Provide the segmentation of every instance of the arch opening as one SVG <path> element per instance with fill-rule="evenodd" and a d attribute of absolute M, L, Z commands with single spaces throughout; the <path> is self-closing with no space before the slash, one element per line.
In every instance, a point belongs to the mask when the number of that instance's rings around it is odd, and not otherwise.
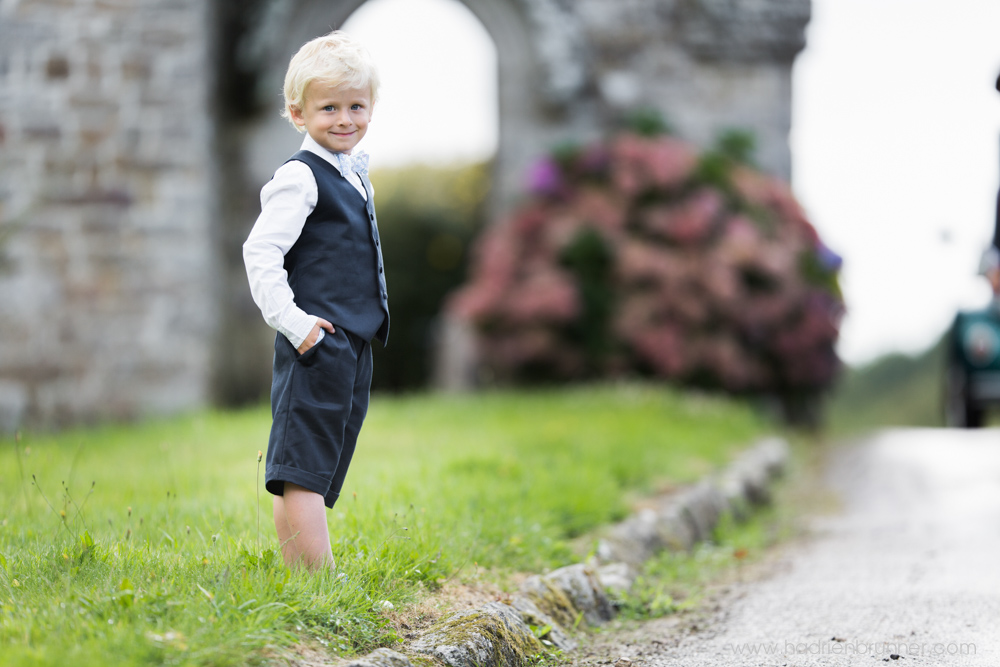
<path fill-rule="evenodd" d="M 498 145 L 497 50 L 494 41 L 480 20 L 459 0 L 368 0 L 344 22 L 343 29 L 359 38 L 370 50 L 380 69 L 382 88 L 370 131 L 364 142 L 379 165 L 396 166 L 412 163 L 445 164 L 459 162 L 480 162 L 493 158 Z"/>
<path fill-rule="evenodd" d="M 249 367 L 246 359 L 267 359 L 273 333 L 263 327 L 247 292 L 241 258 L 229 250 L 242 244 L 259 208 L 256 195 L 282 161 L 296 151 L 302 139 L 280 116 L 281 84 L 289 57 L 306 41 L 338 27 L 352 33 L 368 46 L 381 71 L 383 83 L 369 132 L 360 146 L 372 155 L 372 172 L 421 162 L 436 167 L 489 162 L 490 176 L 486 181 L 494 186 L 488 206 L 493 211 L 502 195 L 515 189 L 516 181 L 506 176 L 520 171 L 509 166 L 526 152 L 516 136 L 505 149 L 500 126 L 503 81 L 530 92 L 531 75 L 528 28 L 513 2 L 489 0 L 355 0 L 333 3 L 321 0 L 258 0 L 255 18 L 244 20 L 244 34 L 232 47 L 255 74 L 249 78 L 257 103 L 236 118 L 220 121 L 220 179 L 224 182 L 219 203 L 223 265 L 227 275 L 227 313 L 219 317 L 222 322 L 238 321 L 242 343 L 234 341 L 231 329 L 217 348 L 216 398 L 226 404 L 258 400 L 269 376 L 269 366 Z M 435 239 L 433 260 L 444 266 L 441 251 L 455 245 L 447 239 Z M 383 212 L 385 190 L 375 181 L 379 190 L 380 226 L 388 221 Z M 524 95 L 521 116 L 529 116 L 533 108 L 528 95 Z M 397 345 L 402 342 L 394 311 L 393 328 Z"/>

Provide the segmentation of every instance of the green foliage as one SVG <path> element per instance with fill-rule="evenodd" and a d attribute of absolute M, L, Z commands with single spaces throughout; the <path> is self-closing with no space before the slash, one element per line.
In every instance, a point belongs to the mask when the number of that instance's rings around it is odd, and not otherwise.
<path fill-rule="evenodd" d="M 283 567 L 271 526 L 269 498 L 258 504 L 257 449 L 267 438 L 271 415 L 265 407 L 236 413 L 203 413 L 174 421 L 70 431 L 56 436 L 30 435 L 21 442 L 0 441 L 0 638 L 4 665 L 249 665 L 288 659 L 292 648 L 303 643 L 336 656 L 396 643 L 382 602 L 400 607 L 477 565 L 503 575 L 558 567 L 574 560 L 568 539 L 626 514 L 628 497 L 661 484 L 687 482 L 728 461 L 738 445 L 758 436 L 765 425 L 743 405 L 640 386 L 556 392 L 504 393 L 446 398 L 431 396 L 375 397 L 342 498 L 329 516 L 337 574 L 307 575 Z M 264 539 L 258 534 L 259 513 L 264 515 Z"/>
<path fill-rule="evenodd" d="M 693 179 L 699 184 L 716 188 L 725 193 L 732 199 L 732 187 L 730 181 L 730 174 L 732 166 L 732 161 L 728 156 L 716 151 L 707 151 L 700 156 Z"/>
<path fill-rule="evenodd" d="M 756 147 L 756 137 L 750 130 L 732 129 L 723 132 L 718 136 L 712 149 L 704 152 L 699 159 L 694 178 L 700 184 L 716 188 L 726 194 L 727 198 L 735 208 L 747 208 L 737 195 L 731 180 L 732 170 L 738 165 L 754 165 L 753 155 Z M 755 220 L 760 215 L 754 215 Z"/>
<path fill-rule="evenodd" d="M 570 270 L 576 278 L 582 304 L 582 314 L 578 320 L 570 324 L 570 338 L 586 349 L 586 357 L 591 366 L 587 373 L 598 376 L 613 345 L 610 327 L 615 298 L 612 279 L 613 261 L 612 250 L 596 230 L 589 228 L 579 231 L 571 243 L 563 250 L 560 258 L 561 264 Z"/>
<path fill-rule="evenodd" d="M 375 345 L 373 388 L 398 391 L 426 386 L 432 371 L 434 324 L 445 296 L 459 285 L 464 278 L 470 241 L 483 224 L 489 187 L 490 165 L 484 163 L 448 168 L 422 165 L 374 172 L 371 177 L 375 188 L 391 313 L 390 347 L 383 349 Z"/>
<path fill-rule="evenodd" d="M 838 273 L 832 272 L 824 266 L 819 256 L 814 252 L 803 252 L 799 258 L 799 266 L 801 274 L 806 284 L 823 289 L 843 301 L 843 295 L 840 286 Z"/>
<path fill-rule="evenodd" d="M 625 123 L 625 128 L 641 136 L 650 137 L 673 133 L 673 128 L 663 114 L 658 109 L 647 107 L 643 107 L 633 111 L 626 116 Z"/>
<path fill-rule="evenodd" d="M 570 169 L 579 159 L 584 149 L 583 145 L 575 141 L 568 140 L 555 144 L 551 150 L 551 156 L 555 163 L 559 165 L 561 169 Z"/>
<path fill-rule="evenodd" d="M 736 163 L 750 166 L 754 166 L 754 154 L 756 150 L 756 137 L 752 131 L 745 129 L 730 129 L 720 133 L 716 140 L 715 151 Z"/>
<path fill-rule="evenodd" d="M 943 392 L 945 361 L 945 339 L 941 338 L 933 347 L 918 355 L 891 354 L 880 358 L 861 368 L 849 368 L 835 388 L 829 404 L 829 427 L 836 434 L 852 434 L 871 429 L 890 426 L 943 426 Z"/>

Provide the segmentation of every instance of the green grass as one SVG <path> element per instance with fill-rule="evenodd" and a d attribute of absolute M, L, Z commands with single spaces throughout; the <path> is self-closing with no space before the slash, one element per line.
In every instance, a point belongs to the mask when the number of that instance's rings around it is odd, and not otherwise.
<path fill-rule="evenodd" d="M 741 567 L 746 559 L 754 560 L 789 533 L 787 523 L 773 507 L 755 514 L 748 522 L 739 524 L 724 516 L 711 542 L 697 544 L 692 553 L 665 551 L 646 563 L 631 590 L 619 601 L 620 617 L 625 620 L 642 620 L 658 617 L 696 607 L 701 604 L 706 591 L 721 580 L 732 575 Z"/>
<path fill-rule="evenodd" d="M 268 439 L 269 412 L 263 408 L 234 413 L 203 413 L 169 421 L 71 431 L 57 435 L 27 434 L 19 444 L 0 440 L 0 647 L 5 665 L 147 665 L 257 665 L 301 643 L 342 656 L 395 642 L 382 602 L 400 607 L 472 569 L 489 568 L 499 579 L 518 571 L 539 571 L 576 561 L 569 545 L 572 538 L 627 514 L 629 499 L 664 485 L 690 481 L 730 460 L 736 452 L 768 427 L 745 406 L 704 397 L 689 397 L 653 387 L 628 386 L 465 396 L 375 397 L 341 501 L 329 515 L 338 575 L 311 576 L 289 571 L 281 564 L 256 455 Z"/>
<path fill-rule="evenodd" d="M 744 522 L 735 522 L 731 515 L 724 515 L 716 527 L 712 541 L 698 544 L 691 553 L 664 551 L 645 563 L 630 592 L 619 599 L 620 617 L 625 624 L 692 609 L 700 612 L 706 609 L 706 600 L 712 602 L 713 593 L 728 584 L 756 576 L 761 570 L 752 566 L 767 558 L 774 546 L 807 536 L 810 532 L 804 517 L 828 514 L 838 506 L 823 480 L 824 461 L 827 455 L 823 441 L 804 433 L 789 433 L 791 455 L 782 478 L 771 486 L 772 500 L 770 504 L 759 508 Z"/>

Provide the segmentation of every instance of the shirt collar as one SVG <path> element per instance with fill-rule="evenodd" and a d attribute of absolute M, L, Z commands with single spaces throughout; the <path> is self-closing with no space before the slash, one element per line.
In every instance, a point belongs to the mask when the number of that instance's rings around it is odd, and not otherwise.
<path fill-rule="evenodd" d="M 300 150 L 307 150 L 319 156 L 332 165 L 347 179 L 348 175 L 343 173 L 340 163 L 335 154 L 330 151 L 319 144 L 306 132 Z"/>

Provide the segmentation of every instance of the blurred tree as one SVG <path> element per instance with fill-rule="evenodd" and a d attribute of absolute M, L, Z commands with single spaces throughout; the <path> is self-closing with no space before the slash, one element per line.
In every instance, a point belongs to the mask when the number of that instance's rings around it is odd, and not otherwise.
<path fill-rule="evenodd" d="M 476 327 L 485 366 L 500 381 L 574 380 L 629 374 L 649 375 L 688 385 L 737 393 L 779 396 L 790 420 L 812 420 L 814 399 L 831 384 L 840 365 L 834 350 L 843 306 L 837 278 L 841 259 L 822 243 L 785 183 L 752 168 L 754 137 L 745 131 L 726 131 L 711 150 L 701 152 L 674 137 L 653 132 L 667 126 L 639 113 L 637 131 L 624 132 L 607 141 L 584 146 L 561 146 L 531 167 L 527 200 L 506 218 L 488 228 L 478 243 L 469 283 L 450 301 L 451 312 Z"/>
<path fill-rule="evenodd" d="M 447 168 L 421 165 L 391 170 L 378 170 L 371 175 L 376 194 L 390 300 L 391 322 L 389 347 L 374 346 L 375 363 L 373 386 L 376 390 L 398 391 L 422 387 L 429 382 L 434 364 L 436 321 L 446 295 L 460 285 L 465 277 L 469 243 L 483 225 L 489 188 L 490 165 L 484 163 Z"/>

